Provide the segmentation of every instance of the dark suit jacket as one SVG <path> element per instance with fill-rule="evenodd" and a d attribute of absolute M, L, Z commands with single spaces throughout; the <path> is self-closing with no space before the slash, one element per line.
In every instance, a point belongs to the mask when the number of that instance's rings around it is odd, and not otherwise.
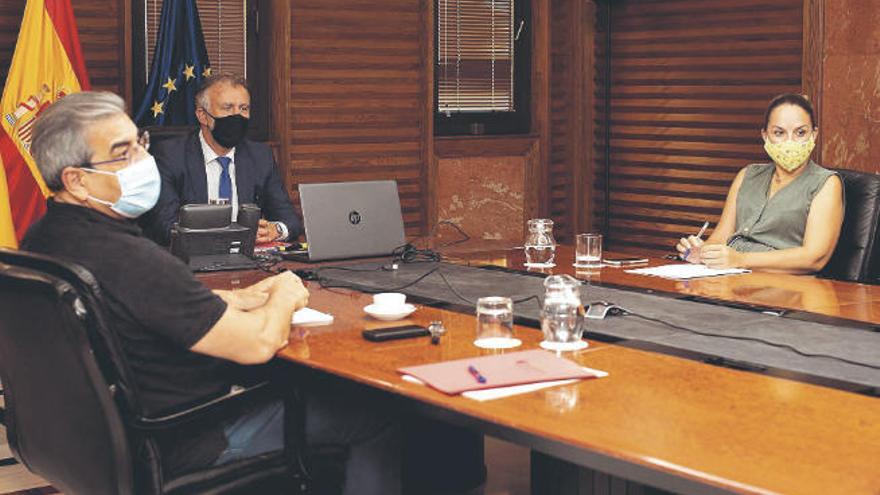
<path fill-rule="evenodd" d="M 180 205 L 207 203 L 207 179 L 203 154 L 197 131 L 184 136 L 163 140 L 150 149 L 157 162 L 162 179 L 161 193 L 156 206 L 141 218 L 140 223 L 146 235 L 162 245 L 170 244 L 170 229 L 177 220 Z M 271 221 L 281 221 L 288 227 L 291 240 L 297 237 L 303 232 L 301 220 L 295 212 L 281 181 L 271 150 L 267 145 L 244 139 L 235 149 L 235 180 L 239 205 L 247 203 L 256 203 L 261 209 L 262 216 Z"/>

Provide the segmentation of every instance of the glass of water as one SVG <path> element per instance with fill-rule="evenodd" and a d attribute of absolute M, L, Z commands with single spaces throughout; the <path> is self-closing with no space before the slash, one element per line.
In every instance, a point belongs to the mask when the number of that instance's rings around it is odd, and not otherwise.
<path fill-rule="evenodd" d="M 524 243 L 526 263 L 526 267 L 554 267 L 556 244 L 553 234 L 553 221 L 549 219 L 532 219 L 528 221 L 528 233 Z"/>
<path fill-rule="evenodd" d="M 584 233 L 577 235 L 576 240 L 575 262 L 574 266 L 580 268 L 598 268 L 602 266 L 602 235 L 598 233 Z"/>
<path fill-rule="evenodd" d="M 510 297 L 483 297 L 478 299 L 476 309 L 477 316 L 475 345 L 482 348 L 493 349 L 499 349 L 515 347 L 522 343 L 514 337 L 513 326 L 513 303 Z"/>

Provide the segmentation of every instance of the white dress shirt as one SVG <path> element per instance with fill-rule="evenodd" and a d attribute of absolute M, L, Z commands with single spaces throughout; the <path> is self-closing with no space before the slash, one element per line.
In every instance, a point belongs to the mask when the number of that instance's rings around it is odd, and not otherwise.
<path fill-rule="evenodd" d="M 219 156 L 210 146 L 206 141 L 203 135 L 203 131 L 199 130 L 199 138 L 205 163 L 207 182 L 207 194 L 209 203 L 219 198 L 219 182 L 222 171 L 222 167 L 217 160 Z M 231 219 L 234 223 L 237 219 L 238 209 L 238 202 L 235 169 L 235 148 L 233 147 L 224 156 L 230 158 L 230 163 L 228 169 L 231 181 L 231 197 L 232 215 Z M 287 227 L 283 222 L 275 222 L 281 227 L 281 232 L 278 240 L 286 240 L 289 234 Z"/>
<path fill-rule="evenodd" d="M 217 159 L 220 155 L 215 152 L 206 141 L 200 129 L 199 138 L 205 163 L 207 182 L 207 194 L 209 203 L 219 198 L 219 182 L 222 168 Z M 232 222 L 237 220 L 238 206 L 237 189 L 235 171 L 235 148 L 231 148 L 225 156 L 231 159 L 228 169 L 231 181 L 231 190 Z"/>

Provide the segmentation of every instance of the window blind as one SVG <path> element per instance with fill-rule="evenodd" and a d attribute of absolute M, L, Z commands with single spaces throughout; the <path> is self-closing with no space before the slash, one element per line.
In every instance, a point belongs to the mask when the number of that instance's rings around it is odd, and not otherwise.
<path fill-rule="evenodd" d="M 225 72 L 246 76 L 247 33 L 246 0 L 196 0 L 196 2 L 211 68 L 214 74 Z M 148 77 L 157 38 L 163 0 L 145 0 L 145 36 L 146 42 L 145 73 Z"/>
<path fill-rule="evenodd" d="M 470 112 L 514 112 L 514 0 L 437 0 L 437 72 L 437 111 L 449 113 Z"/>
<path fill-rule="evenodd" d="M 760 134 L 765 106 L 776 94 L 801 91 L 803 38 L 803 0 L 665 0 L 657 3 L 638 0 L 615 0 L 610 3 L 610 25 L 597 29 L 596 71 L 599 82 L 610 76 L 610 86 L 597 85 L 595 183 L 598 210 L 607 216 L 606 249 L 643 253 L 647 251 L 668 252 L 681 236 L 695 234 L 707 219 L 713 227 L 719 219 L 729 187 L 740 168 L 752 163 L 768 161 Z M 606 51 L 605 38 L 610 28 L 610 53 Z M 608 194 L 608 211 L 603 211 L 606 190 Z M 604 168 L 607 143 L 609 169 Z"/>

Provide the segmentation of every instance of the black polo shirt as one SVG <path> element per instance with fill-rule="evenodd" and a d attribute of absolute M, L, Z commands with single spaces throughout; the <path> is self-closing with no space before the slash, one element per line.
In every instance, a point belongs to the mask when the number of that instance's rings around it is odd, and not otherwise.
<path fill-rule="evenodd" d="M 230 385 L 229 362 L 192 352 L 188 350 L 213 327 L 226 310 L 226 303 L 194 278 L 187 266 L 168 252 L 141 235 L 141 229 L 132 221 L 117 220 L 91 209 L 49 200 L 47 214 L 29 230 L 22 243 L 22 249 L 46 254 L 78 263 L 90 271 L 100 284 L 106 304 L 108 323 L 119 336 L 130 365 L 145 411 L 149 415 L 168 411 L 228 392 Z"/>

